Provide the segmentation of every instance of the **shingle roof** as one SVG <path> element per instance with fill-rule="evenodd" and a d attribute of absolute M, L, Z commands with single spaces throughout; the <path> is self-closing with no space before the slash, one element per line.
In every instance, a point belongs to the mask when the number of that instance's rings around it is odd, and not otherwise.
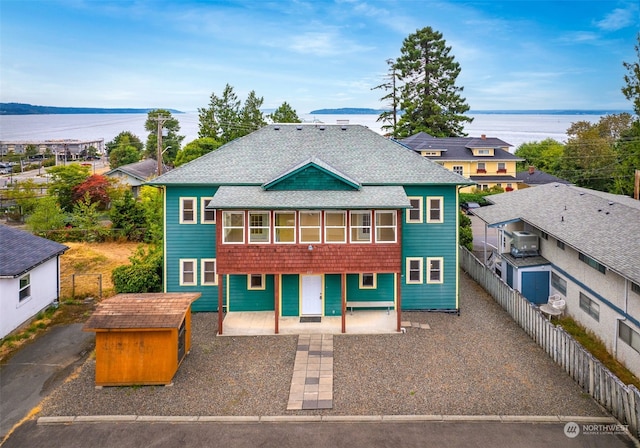
<path fill-rule="evenodd" d="M 469 180 L 446 169 L 399 144 L 359 125 L 278 124 L 266 126 L 257 131 L 228 143 L 216 150 L 167 173 L 149 182 L 156 185 L 204 184 L 217 185 L 262 185 L 314 156 L 362 185 L 452 184 L 469 186 Z"/>
<path fill-rule="evenodd" d="M 257 186 L 221 186 L 207 207 L 213 208 L 236 209 L 300 209 L 304 208 L 341 209 L 387 209 L 410 208 L 411 205 L 402 186 L 366 186 L 358 190 L 343 191 L 339 190 L 297 190 L 267 191 Z"/>
<path fill-rule="evenodd" d="M 433 159 L 442 160 L 478 160 L 483 159 L 495 161 L 498 160 L 514 160 L 518 161 L 524 160 L 510 153 L 507 149 L 512 146 L 500 139 L 488 137 L 483 138 L 465 137 L 454 137 L 440 138 L 431 136 L 423 132 L 420 132 L 404 139 L 400 140 L 402 144 L 416 151 L 438 150 L 443 151 L 439 157 L 432 156 Z M 494 156 L 473 156 L 472 149 L 487 148 L 494 149 Z"/>
<path fill-rule="evenodd" d="M 192 302 L 200 297 L 201 293 L 150 293 L 146 294 L 120 294 L 108 299 L 103 300 L 84 325 L 83 331 L 92 331 L 122 329 L 162 328 L 178 328 L 187 313 Z"/>
<path fill-rule="evenodd" d="M 129 164 L 120 166 L 105 173 L 105 175 L 109 175 L 115 172 L 120 171 L 129 175 L 141 181 L 145 181 L 155 175 L 157 171 L 157 161 L 153 159 L 145 159 L 131 164 Z M 167 168 L 163 166 L 163 171 L 166 172 Z"/>
<path fill-rule="evenodd" d="M 538 170 L 534 170 L 532 174 L 528 169 L 527 171 L 516 172 L 516 178 L 521 181 L 528 185 L 541 185 L 555 182 L 565 184 L 570 184 L 570 182 L 547 173 L 543 171 Z"/>
<path fill-rule="evenodd" d="M 494 225 L 522 220 L 539 229 L 599 262 L 608 268 L 635 282 L 640 284 L 640 264 L 637 257 L 640 252 L 640 239 L 638 235 L 640 227 L 640 202 L 625 196 L 615 195 L 558 183 L 554 183 L 486 197 L 493 205 L 474 210 L 474 214 L 490 225 Z"/>
<path fill-rule="evenodd" d="M 0 225 L 0 277 L 11 278 L 17 277 L 27 272 L 31 269 L 68 250 L 68 247 L 53 241 L 39 237 L 27 232 L 4 225 Z"/>

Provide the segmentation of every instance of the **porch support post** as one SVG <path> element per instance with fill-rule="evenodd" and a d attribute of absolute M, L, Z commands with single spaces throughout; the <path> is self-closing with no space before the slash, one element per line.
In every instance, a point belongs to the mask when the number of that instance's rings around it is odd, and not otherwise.
<path fill-rule="evenodd" d="M 343 272 L 341 275 L 341 332 L 346 334 L 346 273 Z"/>
<path fill-rule="evenodd" d="M 218 273 L 218 334 L 221 335 L 223 334 L 223 305 L 224 275 Z"/>
<path fill-rule="evenodd" d="M 402 289 L 401 287 L 402 283 L 402 276 L 400 271 L 396 276 L 396 294 L 397 298 L 396 303 L 397 325 L 397 332 L 401 332 L 402 314 L 401 310 L 402 302 L 401 295 Z"/>
<path fill-rule="evenodd" d="M 279 319 L 280 309 L 279 305 L 280 285 L 280 280 L 281 274 L 274 274 L 274 309 L 275 323 L 274 321 L 275 329 L 275 334 L 279 334 Z"/>

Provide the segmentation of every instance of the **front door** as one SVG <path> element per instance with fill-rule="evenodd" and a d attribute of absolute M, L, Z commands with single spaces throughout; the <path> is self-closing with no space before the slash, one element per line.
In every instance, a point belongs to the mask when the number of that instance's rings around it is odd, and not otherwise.
<path fill-rule="evenodd" d="M 322 277 L 318 275 L 303 275 L 301 280 L 302 288 L 301 286 L 302 298 L 302 310 L 301 315 L 306 316 L 322 316 Z"/>

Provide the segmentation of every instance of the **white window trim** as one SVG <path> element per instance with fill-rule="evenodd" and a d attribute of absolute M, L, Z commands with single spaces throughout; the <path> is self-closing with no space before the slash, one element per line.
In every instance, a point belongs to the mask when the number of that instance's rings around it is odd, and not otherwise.
<path fill-rule="evenodd" d="M 19 292 L 18 296 L 19 300 L 19 304 L 28 301 L 31 297 L 31 284 L 30 273 L 28 273 L 20 277 L 18 284 L 19 288 Z M 27 283 L 24 287 L 20 287 L 20 282 L 25 278 L 27 279 Z M 26 296 L 22 297 L 21 296 L 22 292 L 26 290 L 28 290 L 28 294 Z"/>
<path fill-rule="evenodd" d="M 311 226 L 302 226 L 302 217 L 299 217 L 298 222 L 298 238 L 301 244 L 306 244 L 321 243 L 322 235 L 322 211 L 318 210 L 301 210 L 299 214 L 308 213 L 318 214 L 319 220 L 319 224 Z M 304 229 L 317 229 L 318 239 L 316 240 L 303 240 L 302 231 Z"/>
<path fill-rule="evenodd" d="M 325 211 L 324 228 L 324 240 L 326 244 L 345 244 L 347 241 L 348 226 L 347 225 L 347 216 L 346 211 L 336 210 Z M 340 241 L 330 241 L 327 237 L 327 229 L 343 229 L 344 239 Z M 327 225 L 328 221 L 326 215 L 329 214 L 341 214 L 343 217 L 344 226 L 335 226 Z"/>
<path fill-rule="evenodd" d="M 217 266 L 217 262 L 215 258 L 209 258 L 205 259 L 201 259 L 200 268 L 201 273 L 201 277 L 200 284 L 204 286 L 214 286 L 218 285 Z M 206 274 L 205 265 L 208 262 L 213 262 L 215 267 L 214 270 L 214 282 L 207 282 L 205 278 L 205 272 Z"/>
<path fill-rule="evenodd" d="M 418 200 L 419 202 L 419 206 L 418 208 L 420 216 L 418 220 L 412 220 L 410 217 L 410 211 L 415 209 L 410 208 L 406 209 L 405 220 L 406 223 L 416 223 L 414 224 L 423 223 L 424 221 L 424 198 L 422 197 L 410 196 L 407 198 L 411 201 L 412 200 Z"/>
<path fill-rule="evenodd" d="M 440 196 L 430 196 L 426 198 L 427 204 L 426 217 L 427 215 L 427 223 L 444 223 L 444 197 Z M 431 200 L 436 199 L 440 202 L 439 203 L 440 218 L 436 220 L 431 218 Z"/>
<path fill-rule="evenodd" d="M 216 222 L 216 211 L 215 209 L 211 210 L 206 209 L 207 203 L 213 199 L 210 197 L 202 197 L 201 200 L 200 204 L 201 210 L 201 216 L 200 220 L 201 224 L 215 224 Z M 208 211 L 212 211 L 213 213 L 213 220 L 207 220 L 205 217 L 205 212 Z"/>
<path fill-rule="evenodd" d="M 405 267 L 406 275 L 405 284 L 424 284 L 424 264 L 423 266 L 424 261 L 422 257 L 407 257 L 405 261 L 406 265 Z M 419 280 L 411 280 L 410 275 L 411 269 L 410 271 L 410 266 L 412 261 L 418 261 L 420 265 L 419 269 L 420 275 Z"/>
<path fill-rule="evenodd" d="M 252 210 L 248 212 L 248 228 L 249 244 L 270 244 L 271 240 L 271 213 L 268 211 L 264 211 Z M 263 224 L 262 226 L 251 226 L 251 219 L 252 215 L 267 215 L 267 224 Z M 257 229 L 262 231 L 266 231 L 267 239 L 264 241 L 252 241 L 252 230 Z"/>
<path fill-rule="evenodd" d="M 180 286 L 192 286 L 197 285 L 197 259 L 179 259 L 180 267 Z M 185 282 L 184 277 L 185 269 L 184 271 L 185 263 L 191 262 L 193 266 L 193 282 Z"/>
<path fill-rule="evenodd" d="M 598 302 L 597 302 L 586 294 L 579 292 L 579 308 L 595 320 L 599 322 L 600 312 L 600 307 Z M 583 302 L 582 298 L 584 298 L 585 305 L 583 307 Z"/>
<path fill-rule="evenodd" d="M 244 244 L 246 237 L 246 213 L 243 211 L 222 211 L 222 239 L 223 244 Z M 225 217 L 228 214 L 243 214 L 242 237 L 242 241 L 225 241 L 226 235 L 226 229 L 238 229 L 241 227 L 233 226 L 225 226 Z"/>
<path fill-rule="evenodd" d="M 297 238 L 297 221 L 298 217 L 296 212 L 292 210 L 278 210 L 273 212 L 273 238 L 275 244 L 296 244 Z M 294 221 L 292 225 L 281 226 L 277 225 L 277 221 L 276 216 L 279 214 L 293 214 Z M 278 241 L 277 238 L 278 229 L 282 229 L 284 230 L 289 229 L 293 231 L 293 241 Z"/>
<path fill-rule="evenodd" d="M 363 283 L 363 277 L 365 273 L 361 273 L 359 275 L 359 289 L 377 289 L 377 274 L 375 273 L 366 273 L 367 274 L 371 274 L 373 277 L 373 286 L 365 286 Z"/>
<path fill-rule="evenodd" d="M 349 239 L 351 244 L 370 244 L 372 241 L 372 233 L 374 226 L 373 226 L 371 210 L 351 210 L 350 214 Z M 369 216 L 369 226 L 358 226 L 354 225 L 353 216 L 356 215 Z M 368 234 L 368 240 L 353 240 L 353 230 L 356 230 L 359 234 L 366 235 Z"/>
<path fill-rule="evenodd" d="M 247 289 L 250 290 L 265 290 L 266 288 L 266 278 L 265 274 L 247 274 Z M 261 287 L 253 287 L 251 284 L 251 280 L 252 276 L 261 276 Z"/>
<path fill-rule="evenodd" d="M 375 217 L 374 215 L 375 223 L 375 242 L 382 244 L 397 243 L 397 213 L 394 211 L 381 210 L 379 211 L 375 211 Z M 388 229 L 392 228 L 394 231 L 394 239 L 389 241 L 385 240 L 378 240 L 378 228 L 384 229 Z M 384 225 L 379 227 L 377 218 L 379 214 L 391 214 L 393 217 L 393 226 Z"/>
<path fill-rule="evenodd" d="M 426 282 L 429 284 L 440 284 L 444 283 L 444 257 L 427 257 L 426 261 L 427 263 L 427 275 Z M 431 267 L 431 261 L 438 260 L 440 268 L 439 271 L 440 275 L 438 280 L 432 280 L 431 277 L 432 270 Z"/>
<path fill-rule="evenodd" d="M 197 197 L 180 197 L 180 215 L 179 219 L 180 224 L 197 224 Z M 193 210 L 193 220 L 184 220 L 184 204 L 186 200 L 191 200 L 193 204 L 194 209 Z"/>

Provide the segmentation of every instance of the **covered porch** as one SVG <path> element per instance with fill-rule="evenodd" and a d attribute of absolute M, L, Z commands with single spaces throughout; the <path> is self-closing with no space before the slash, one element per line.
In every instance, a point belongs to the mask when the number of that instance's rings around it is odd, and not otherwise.
<path fill-rule="evenodd" d="M 398 334 L 398 317 L 395 310 L 354 310 L 352 314 L 349 310 L 345 316 L 346 334 Z M 256 312 L 228 312 L 224 317 L 224 332 L 217 335 L 222 336 L 275 335 L 275 315 L 274 311 L 258 311 Z M 297 316 L 287 316 L 278 318 L 278 334 L 290 335 L 295 334 L 340 334 L 344 333 L 342 325 L 343 321 L 342 316 L 324 316 L 320 318 L 320 322 L 301 322 L 301 318 Z"/>

